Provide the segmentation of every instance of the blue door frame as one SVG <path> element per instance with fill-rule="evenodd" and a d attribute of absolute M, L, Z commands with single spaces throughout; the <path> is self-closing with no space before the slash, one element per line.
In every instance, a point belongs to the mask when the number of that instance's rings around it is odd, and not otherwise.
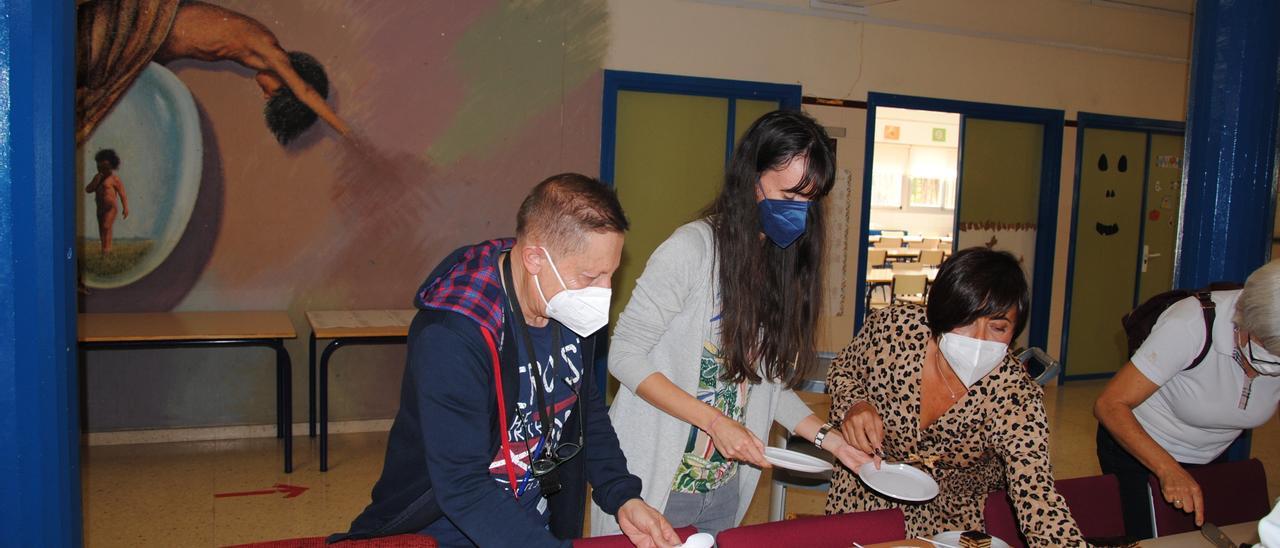
<path fill-rule="evenodd" d="M 1074 275 L 1077 231 L 1077 217 L 1079 205 L 1084 129 L 1109 129 L 1147 133 L 1146 150 L 1143 166 L 1144 171 L 1141 213 L 1147 210 L 1147 186 L 1149 173 L 1151 133 L 1181 135 L 1185 134 L 1185 124 L 1181 122 L 1149 119 L 1081 112 L 1077 114 L 1076 152 L 1073 182 L 1071 222 L 1061 343 L 1059 382 L 1063 383 L 1070 380 L 1084 380 L 1110 377 L 1115 373 L 1098 373 L 1082 375 L 1068 375 L 1069 364 L 1067 353 L 1073 291 L 1071 281 Z M 1139 246 L 1136 252 L 1136 268 L 1141 268 L 1142 256 L 1141 246 L 1145 236 L 1145 224 L 1140 223 L 1138 242 Z M 1135 283 L 1134 300 L 1136 305 L 1139 284 Z M 1179 224 L 1183 223 L 1180 216 Z"/>
<path fill-rule="evenodd" d="M 795 85 L 684 76 L 613 70 L 605 70 L 603 98 L 601 144 L 600 177 L 606 184 L 613 185 L 616 153 L 617 98 L 620 91 L 632 91 L 729 98 L 728 129 L 726 136 L 726 163 L 731 155 L 736 134 L 735 122 L 736 100 L 741 99 L 769 101 L 777 101 L 783 109 L 799 110 L 801 103 L 801 86 Z"/>
<path fill-rule="evenodd" d="M 735 126 L 736 100 L 743 99 L 779 102 L 782 109 L 797 110 L 801 108 L 802 93 L 801 86 L 797 85 L 659 74 L 627 71 L 604 70 L 601 144 L 600 180 L 613 187 L 615 172 L 618 92 L 623 91 L 632 91 L 713 97 L 729 99 L 728 121 L 726 135 L 725 159 L 726 165 L 731 156 L 738 130 Z M 607 343 L 597 351 L 596 366 L 596 380 L 602 393 L 606 391 L 607 371 Z"/>
<path fill-rule="evenodd" d="M 43 0 L 0 0 L 0 313 L 0 517 L 5 546 L 79 546 L 82 541 L 78 370 L 75 349 L 75 255 L 74 109 L 74 58 L 75 2 Z"/>
<path fill-rule="evenodd" d="M 1034 265 L 1035 274 L 1032 283 L 1032 307 L 1029 324 L 1029 346 L 1044 348 L 1047 340 L 1050 298 L 1052 294 L 1054 242 L 1056 232 L 1064 114 L 1061 110 L 983 103 L 870 92 L 867 101 L 866 142 L 860 234 L 868 234 L 869 226 L 876 107 L 888 107 L 958 113 L 962 116 L 960 136 L 960 162 L 957 168 L 957 194 L 955 216 L 957 224 L 962 204 L 959 196 L 963 183 L 963 163 L 964 121 L 971 118 L 1040 124 L 1044 129 Z M 855 307 L 855 336 L 861 327 L 865 313 L 865 299 L 858 298 Z M 857 268 L 857 296 L 866 295 L 866 273 L 864 268 Z M 858 246 L 858 265 L 867 264 L 865 236 Z M 958 237 L 958 231 L 953 227 L 953 237 Z"/>

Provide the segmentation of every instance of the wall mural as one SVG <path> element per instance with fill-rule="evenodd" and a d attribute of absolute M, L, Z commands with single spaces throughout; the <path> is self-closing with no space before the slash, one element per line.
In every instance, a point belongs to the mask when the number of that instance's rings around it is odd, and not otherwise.
<path fill-rule="evenodd" d="M 82 308 L 86 311 L 131 311 L 406 307 L 423 273 L 455 246 L 514 232 L 514 212 L 525 192 L 544 176 L 563 171 L 598 172 L 602 64 L 609 38 L 606 0 L 572 0 L 369 2 L 353 0 L 272 1 L 78 0 L 76 115 L 79 170 Z"/>

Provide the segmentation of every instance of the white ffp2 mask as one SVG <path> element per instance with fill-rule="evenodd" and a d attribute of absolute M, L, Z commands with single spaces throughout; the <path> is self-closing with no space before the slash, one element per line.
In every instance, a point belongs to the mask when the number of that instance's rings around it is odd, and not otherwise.
<path fill-rule="evenodd" d="M 599 330 L 607 324 L 611 294 L 611 289 L 591 286 L 579 289 L 569 289 L 565 283 L 546 248 L 541 248 L 546 255 L 552 271 L 564 289 L 548 300 L 545 296 L 537 276 L 534 277 L 535 284 L 545 304 L 547 315 L 564 325 L 582 337 L 586 337 Z"/>
<path fill-rule="evenodd" d="M 1007 351 L 1008 345 L 1004 343 L 973 338 L 953 333 L 944 333 L 940 339 L 938 347 L 954 371 L 967 388 L 970 387 L 988 374 L 1000 363 Z"/>

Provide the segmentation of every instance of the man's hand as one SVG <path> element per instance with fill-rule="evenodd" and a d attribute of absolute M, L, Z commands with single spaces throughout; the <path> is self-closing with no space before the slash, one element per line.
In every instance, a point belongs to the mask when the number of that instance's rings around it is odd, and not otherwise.
<path fill-rule="evenodd" d="M 666 519 L 662 514 L 639 498 L 627 500 L 619 509 L 616 516 L 620 527 L 622 531 L 634 545 L 640 548 L 670 548 L 681 544 L 681 540 Z"/>

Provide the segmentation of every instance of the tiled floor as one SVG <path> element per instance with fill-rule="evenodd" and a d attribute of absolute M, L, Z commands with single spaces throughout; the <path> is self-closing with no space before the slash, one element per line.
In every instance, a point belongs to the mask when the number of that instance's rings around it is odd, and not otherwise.
<path fill-rule="evenodd" d="M 331 439 L 330 472 L 319 473 L 316 440 L 303 436 L 295 439 L 295 473 L 287 475 L 279 472 L 280 450 L 276 439 L 88 447 L 84 448 L 83 479 L 85 544 L 91 548 L 156 546 L 165 547 L 208 547 L 267 540 L 324 535 L 343 529 L 368 501 L 369 491 L 381 468 L 386 433 L 334 435 Z M 1103 383 L 1094 380 L 1046 389 L 1046 404 L 1052 426 L 1052 457 L 1057 477 L 1064 478 L 1096 474 L 1098 469 L 1094 451 L 1095 422 L 1090 408 Z M 1274 420 L 1254 433 L 1253 455 L 1266 462 L 1271 496 L 1280 495 L 1280 425 Z M 788 513 L 817 514 L 822 512 L 823 494 L 792 491 L 788 499 Z M 752 523 L 767 521 L 769 484 L 767 473 L 762 479 L 745 522 Z M 285 492 L 216 498 L 215 494 L 272 490 L 276 484 L 305 487 L 307 491 L 288 499 Z"/>

